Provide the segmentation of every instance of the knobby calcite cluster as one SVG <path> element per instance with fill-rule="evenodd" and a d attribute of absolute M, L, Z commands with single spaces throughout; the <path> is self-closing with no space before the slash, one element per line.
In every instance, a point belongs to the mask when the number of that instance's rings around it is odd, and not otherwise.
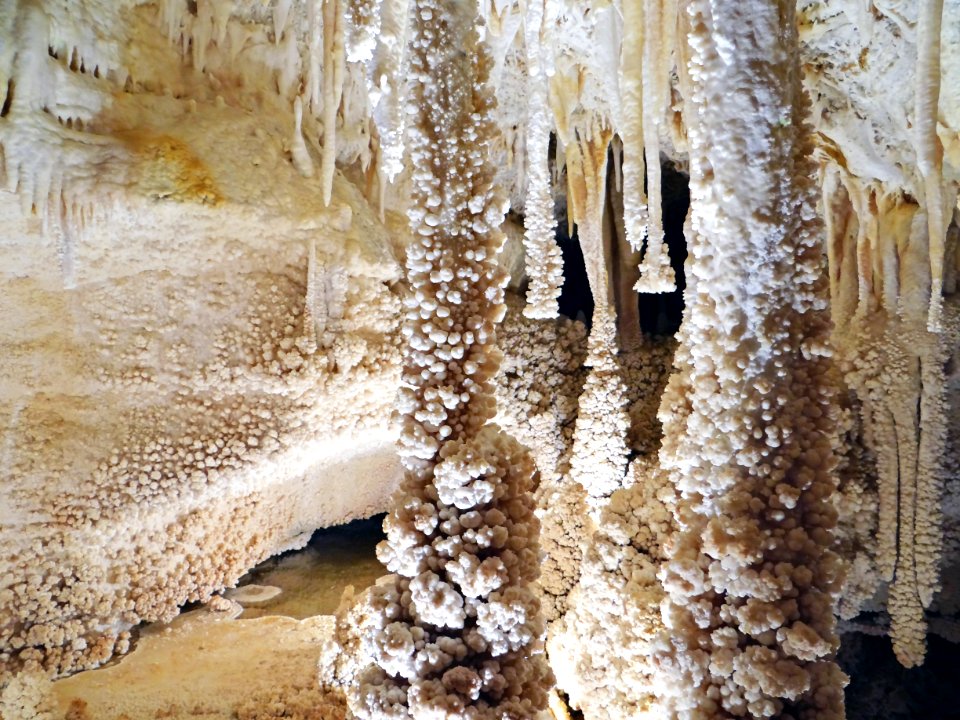
<path fill-rule="evenodd" d="M 501 360 L 494 327 L 503 318 L 505 274 L 495 261 L 503 239 L 498 230 L 504 208 L 488 153 L 495 130 L 488 118 L 494 101 L 484 85 L 491 58 L 477 42 L 471 6 L 452 0 L 428 0 L 415 6 L 410 50 L 412 116 L 410 130 L 413 192 L 409 216 L 415 237 L 406 252 L 410 289 L 403 329 L 406 344 L 398 407 L 402 420 L 400 451 L 406 472 L 400 496 L 384 524 L 388 536 L 377 552 L 396 580 L 374 588 L 370 600 L 375 618 L 365 638 L 374 663 L 349 690 L 352 709 L 360 718 L 482 718 L 531 717 L 545 707 L 550 674 L 540 650 L 544 629 L 539 600 L 531 586 L 539 573 L 538 521 L 534 514 L 535 467 L 528 451 L 490 421 L 496 413 L 493 381 Z"/>
<path fill-rule="evenodd" d="M 951 460 L 956 451 L 951 429 L 956 423 L 949 372 L 956 349 L 956 226 L 958 149 L 956 129 L 960 116 L 955 89 L 957 30 L 946 19 L 955 8 L 951 3 L 922 2 L 896 12 L 891 6 L 858 19 L 840 14 L 820 3 L 800 3 L 798 19 L 805 55 L 819 59 L 805 66 L 805 83 L 811 89 L 821 165 L 822 211 L 826 221 L 833 337 L 846 383 L 861 404 L 862 441 L 876 468 L 856 484 L 863 489 L 840 520 L 853 528 L 865 514 L 876 524 L 876 536 L 863 527 L 858 540 L 875 551 L 872 564 L 860 553 L 851 574 L 862 600 L 844 606 L 845 618 L 876 605 L 869 599 L 874 589 L 887 587 L 890 633 L 898 659 L 908 667 L 924 662 L 928 610 L 935 616 L 954 604 L 946 597 L 936 600 L 942 577 L 956 561 L 946 559 L 944 544 L 951 544 L 957 528 L 951 495 Z M 911 77 L 911 92 L 884 95 L 883 89 L 898 77 Z"/>
<path fill-rule="evenodd" d="M 793 2 L 759 4 L 690 2 L 685 19 L 690 51 L 688 89 L 692 208 L 688 300 L 676 366 L 660 410 L 665 432 L 660 459 L 679 495 L 674 512 L 678 529 L 660 573 L 666 595 L 662 618 L 670 634 L 670 647 L 661 657 L 658 678 L 669 717 L 843 717 L 842 689 L 846 679 L 831 657 L 838 644 L 833 613 L 842 578 L 841 561 L 833 550 L 837 451 L 836 373 L 829 349 L 829 323 L 805 100 L 800 80 Z M 748 146 L 754 154 L 750 166 L 739 168 L 729 161 Z"/>

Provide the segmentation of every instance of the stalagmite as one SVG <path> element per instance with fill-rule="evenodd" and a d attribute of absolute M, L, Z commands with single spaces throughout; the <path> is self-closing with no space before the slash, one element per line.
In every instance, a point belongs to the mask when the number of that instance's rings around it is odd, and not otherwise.
<path fill-rule="evenodd" d="M 557 302 L 563 280 L 563 263 L 560 249 L 555 240 L 554 200 L 549 172 L 550 110 L 547 99 L 547 52 L 545 0 L 531 0 L 527 5 L 527 12 L 524 21 L 524 36 L 527 60 L 529 117 L 526 140 L 527 180 L 527 194 L 524 210 L 524 245 L 529 286 L 527 290 L 527 304 L 523 312 L 527 317 L 545 319 L 555 317 L 558 311 Z"/>
<path fill-rule="evenodd" d="M 493 185 L 495 171 L 489 155 L 494 139 L 491 97 L 485 85 L 491 58 L 477 40 L 474 9 L 458 0 L 428 0 L 417 3 L 411 45 L 413 199 L 408 215 L 415 238 L 406 253 L 411 290 L 403 331 L 407 343 L 398 410 L 403 419 L 399 449 L 406 471 L 403 488 L 385 525 L 388 537 L 377 550 L 382 561 L 396 574 L 392 582 L 376 586 L 371 599 L 377 630 L 366 638 L 374 663 L 350 690 L 351 709 L 359 718 L 532 717 L 546 708 L 546 688 L 552 681 L 541 652 L 544 628 L 539 601 L 530 585 L 539 573 L 538 522 L 533 512 L 534 466 L 528 451 L 489 421 L 496 413 L 493 382 L 500 360 L 494 325 L 503 318 L 505 273 L 495 262 L 503 240 L 498 228 L 504 215 L 504 201 Z"/>
<path fill-rule="evenodd" d="M 617 348 L 615 318 L 612 312 L 595 313 L 594 324 L 590 337 L 590 349 L 585 364 L 591 368 L 579 399 L 579 409 L 573 439 L 570 475 L 586 490 L 588 506 L 596 519 L 600 512 L 615 490 L 621 487 L 626 473 L 628 450 L 626 439 L 630 421 L 626 412 L 627 392 L 616 355 Z"/>
<path fill-rule="evenodd" d="M 654 720 L 663 717 L 657 704 L 658 688 L 653 681 L 658 647 L 663 647 L 664 628 L 659 611 L 664 592 L 655 574 L 662 559 L 663 544 L 671 532 L 671 515 L 664 502 L 672 496 L 672 489 L 651 458 L 639 458 L 631 462 L 629 487 L 615 491 L 603 513 L 597 530 L 587 541 L 579 581 L 567 600 L 572 609 L 552 629 L 548 650 L 560 685 L 568 695 L 571 705 L 582 711 L 584 717 L 600 720 L 631 718 Z"/>
<path fill-rule="evenodd" d="M 832 409 L 837 379 L 829 356 L 825 293 L 804 94 L 800 84 L 793 2 L 751 3 L 690 1 L 690 73 L 695 91 L 687 116 L 691 155 L 692 230 L 686 312 L 675 374 L 660 406 L 665 436 L 659 459 L 680 493 L 675 512 L 678 529 L 660 573 L 667 598 L 661 609 L 673 649 L 659 658 L 666 717 L 794 717 L 841 718 L 844 677 L 832 658 L 838 644 L 833 613 L 842 575 L 839 559 L 833 552 L 836 426 Z"/>

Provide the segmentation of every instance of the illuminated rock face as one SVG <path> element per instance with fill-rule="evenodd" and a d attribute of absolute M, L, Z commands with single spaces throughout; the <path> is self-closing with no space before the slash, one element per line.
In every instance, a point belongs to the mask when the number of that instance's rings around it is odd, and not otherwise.
<path fill-rule="evenodd" d="M 4 36 L 4 117 L 0 119 L 6 192 L 0 192 L 0 273 L 3 277 L 0 376 L 3 480 L 0 489 L 0 665 L 5 673 L 38 662 L 60 674 L 101 662 L 126 646 L 126 630 L 139 622 L 171 618 L 186 601 L 205 600 L 268 556 L 304 544 L 315 528 L 383 511 L 399 473 L 389 419 L 399 372 L 394 319 L 400 300 L 389 286 L 401 276 L 388 233 L 355 185 L 337 176 L 330 205 L 324 208 L 319 180 L 303 178 L 286 156 L 294 118 L 263 101 L 255 115 L 226 87 L 218 101 L 201 76 L 185 70 L 178 52 L 152 23 L 150 8 L 131 9 L 126 22 L 106 11 L 89 30 L 103 33 L 103 41 L 84 44 L 64 12 L 24 6 L 11 18 L 17 31 Z M 118 58 L 125 32 L 144 39 L 141 58 Z M 120 61 L 130 62 L 134 79 L 125 93 Z M 162 93 L 162 83 L 178 83 L 177 98 Z"/>
<path fill-rule="evenodd" d="M 960 603 L 946 577 L 960 564 L 957 395 L 960 40 L 957 0 L 857 3 L 668 0 L 464 2 L 449 20 L 462 40 L 476 23 L 488 79 L 461 85 L 422 53 L 425 4 L 414 0 L 18 1 L 0 9 L 0 678 L 27 666 L 66 674 L 123 652 L 132 625 L 169 617 L 186 601 L 206 599 L 266 556 L 303 543 L 314 528 L 389 509 L 400 471 L 392 413 L 407 417 L 399 447 L 422 486 L 436 474 L 448 505 L 481 502 L 491 472 L 523 498 L 533 489 L 526 454 L 483 429 L 498 397 L 497 423 L 530 447 L 541 479 L 535 497 L 543 532 L 542 600 L 561 689 L 591 717 L 686 711 L 771 716 L 797 708 L 827 717 L 838 705 L 831 608 L 849 620 L 865 609 L 889 612 L 892 644 L 903 665 L 922 664 L 928 627 L 950 627 Z M 662 157 L 691 175 L 686 311 L 669 390 L 659 400 L 673 347 L 639 335 L 634 308 L 682 280 L 664 239 Z M 554 225 L 565 204 L 570 233 L 575 224 L 595 309 L 590 330 L 555 318 L 563 271 Z M 496 244 L 476 239 L 499 226 L 506 208 L 496 197 L 509 198 L 511 287 L 527 294 L 501 343 L 509 357 L 498 380 L 499 351 L 488 333 L 503 303 Z M 501 571 L 476 553 L 443 567 L 462 598 L 490 597 Z M 462 110 L 468 134 L 431 135 Z M 447 683 L 470 698 L 473 679 L 458 671 Z M 746 21 L 764 23 L 750 44 L 738 35 Z M 427 624 L 456 622 L 443 601 Z M 403 313 L 429 324 L 414 334 Z M 531 549 L 537 522 L 523 516 Z M 421 240 L 445 236 L 443 251 Z"/>

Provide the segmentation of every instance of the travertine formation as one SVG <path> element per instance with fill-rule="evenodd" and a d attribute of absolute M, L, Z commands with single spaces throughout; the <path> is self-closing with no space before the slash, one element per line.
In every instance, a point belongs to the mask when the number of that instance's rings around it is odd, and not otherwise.
<path fill-rule="evenodd" d="M 374 662 L 348 690 L 351 710 L 360 718 L 531 718 L 546 707 L 546 691 L 552 680 L 541 648 L 544 629 L 539 600 L 531 586 L 538 574 L 538 521 L 534 514 L 535 469 L 529 452 L 490 421 L 495 414 L 494 378 L 500 362 L 495 326 L 504 315 L 503 290 L 507 277 L 495 260 L 503 239 L 498 229 L 505 208 L 488 155 L 495 131 L 489 115 L 494 100 L 484 85 L 491 57 L 477 40 L 472 7 L 454 0 L 424 0 L 415 7 L 410 52 L 412 114 L 410 132 L 413 191 L 409 216 L 414 239 L 407 249 L 407 277 L 410 287 L 403 329 L 406 344 L 398 407 L 402 422 L 399 448 L 406 472 L 401 491 L 385 523 L 386 536 L 377 553 L 396 580 L 374 587 L 370 598 L 374 619 L 364 640 Z"/>
<path fill-rule="evenodd" d="M 0 330 L 0 448 L 0 678 L 26 666 L 59 675 L 101 663 L 127 648 L 131 626 L 174 616 L 185 602 L 204 600 L 266 557 L 305 543 L 313 529 L 386 509 L 385 489 L 396 483 L 397 467 L 389 416 L 400 360 L 393 321 L 400 301 L 389 287 L 400 275 L 388 235 L 355 187 L 338 175 L 329 209 L 322 206 L 319 181 L 302 177 L 288 155 L 293 117 L 265 95 L 256 116 L 245 109 L 254 101 L 236 77 L 257 77 L 256 42 L 234 57 L 231 75 L 217 49 L 194 61 L 216 73 L 185 72 L 178 48 L 167 41 L 154 8 L 105 6 L 85 31 L 63 4 L 4 3 L 0 140 L 4 186 L 15 192 L 0 192 L 0 309 L 5 320 Z M 207 18 L 205 6 L 172 22 L 177 35 Z M 228 14 L 210 44 L 243 29 Z"/>
<path fill-rule="evenodd" d="M 862 442 L 876 458 L 876 470 L 861 484 L 867 491 L 874 482 L 876 495 L 860 508 L 870 514 L 877 527 L 873 562 L 862 552 L 851 572 L 864 591 L 879 580 L 889 584 L 891 632 L 898 658 L 908 667 L 924 661 L 925 609 L 935 606 L 943 555 L 941 546 L 956 534 L 956 513 L 946 501 L 956 477 L 945 457 L 947 435 L 956 422 L 954 408 L 947 402 L 949 382 L 945 372 L 955 348 L 948 311 L 942 310 L 941 290 L 949 307 L 957 269 L 955 211 L 958 192 L 960 105 L 956 91 L 958 32 L 954 24 L 940 21 L 956 11 L 956 3 L 920 2 L 899 8 L 883 2 L 876 12 L 857 17 L 816 2 L 801 2 L 798 20 L 805 54 L 818 62 L 805 65 L 806 83 L 812 92 L 822 166 L 821 175 L 835 342 L 846 380 L 862 407 Z M 846 616 L 871 605 L 868 592 L 844 599 Z"/>
<path fill-rule="evenodd" d="M 831 500 L 837 486 L 836 374 L 829 352 L 826 280 L 822 267 L 805 102 L 799 76 L 799 51 L 790 0 L 772 3 L 690 3 L 687 7 L 690 91 L 685 109 L 690 145 L 692 212 L 687 306 L 676 367 L 660 409 L 665 431 L 660 460 L 679 496 L 674 511 L 678 532 L 670 541 L 660 575 L 667 598 L 661 608 L 671 647 L 659 656 L 658 681 L 667 717 L 777 717 L 842 718 L 844 676 L 832 658 L 838 644 L 833 613 L 842 578 L 841 561 L 832 548 L 837 515 Z M 753 163 L 742 169 L 730 160 L 751 149 Z"/>
<path fill-rule="evenodd" d="M 895 652 L 908 667 L 923 662 L 926 630 L 924 614 L 939 586 L 939 566 L 941 551 L 941 463 L 946 441 L 945 379 L 943 372 L 948 352 L 942 327 L 933 333 L 927 328 L 930 286 L 927 259 L 927 224 L 917 205 L 905 199 L 902 192 L 885 193 L 880 186 L 866 187 L 834 170 L 824 190 L 831 264 L 834 333 L 847 365 L 846 379 L 862 402 L 861 414 L 870 447 L 876 448 L 877 502 L 876 570 L 881 580 L 891 583 L 889 604 Z M 856 257 L 855 265 L 843 262 Z"/>

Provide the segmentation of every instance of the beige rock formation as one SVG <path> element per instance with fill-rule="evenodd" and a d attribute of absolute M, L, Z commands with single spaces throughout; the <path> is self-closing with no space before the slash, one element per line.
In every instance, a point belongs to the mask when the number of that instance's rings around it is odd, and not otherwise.
<path fill-rule="evenodd" d="M 840 714 L 832 613 L 888 634 L 901 664 L 923 664 L 928 631 L 953 636 L 960 605 L 959 344 L 960 34 L 958 0 L 679 0 L 463 0 L 455 22 L 474 25 L 490 61 L 483 87 L 454 87 L 442 67 L 412 54 L 425 3 L 399 0 L 0 0 L 0 688 L 0 717 L 57 717 L 47 682 L 122 655 L 145 623 L 172 620 L 184 603 L 208 601 L 265 558 L 304 545 L 314 530 L 389 510 L 400 472 L 393 415 L 417 415 L 400 448 L 438 446 L 458 428 L 432 423 L 465 403 L 448 379 L 487 369 L 475 430 L 490 419 L 530 448 L 538 477 L 540 595 L 559 691 L 588 717 Z M 409 267 L 439 287 L 455 279 L 407 221 L 451 237 L 449 256 L 496 275 L 456 278 L 486 307 L 501 306 L 501 278 L 513 293 L 499 342 L 506 359 L 484 338 L 482 358 L 458 357 L 487 316 L 447 322 L 455 299 L 422 292 Z M 439 480 L 453 505 L 487 487 L 479 464 L 516 481 L 528 462 L 484 433 L 489 443 L 451 448 Z M 478 113 L 468 121 L 484 136 L 433 138 L 465 144 L 465 152 L 427 157 L 415 122 L 454 101 Z M 435 384 L 418 409 L 400 400 L 404 311 L 436 320 L 415 342 L 419 366 Z M 659 169 L 667 163 L 690 174 L 692 197 L 684 235 L 692 256 L 682 274 Z M 676 340 L 645 336 L 638 325 L 646 305 L 685 283 L 686 316 Z M 493 557 L 477 550 L 448 574 L 471 599 L 494 592 Z M 572 243 L 580 243 L 594 313 L 588 326 L 555 315 L 562 304 L 587 312 L 588 298 L 572 298 Z M 323 632 L 348 678 L 365 662 L 356 636 L 340 648 L 341 629 Z M 502 273 L 472 242 L 506 218 Z M 277 707 L 323 706 L 319 687 L 299 676 Z M 255 718 L 272 700 L 265 694 L 241 711 L 238 696 L 209 711 Z M 225 648 L 251 642 L 246 628 L 224 624 Z M 471 678 L 458 671 L 447 684 L 469 697 Z M 516 459 L 519 470 L 491 460 L 487 444 Z M 456 213 L 441 214 L 445 192 L 456 196 Z M 745 26 L 765 19 L 757 38 L 743 39 Z M 304 641 L 307 625 L 285 628 Z M 489 166 L 484 183 L 464 183 Z"/>

